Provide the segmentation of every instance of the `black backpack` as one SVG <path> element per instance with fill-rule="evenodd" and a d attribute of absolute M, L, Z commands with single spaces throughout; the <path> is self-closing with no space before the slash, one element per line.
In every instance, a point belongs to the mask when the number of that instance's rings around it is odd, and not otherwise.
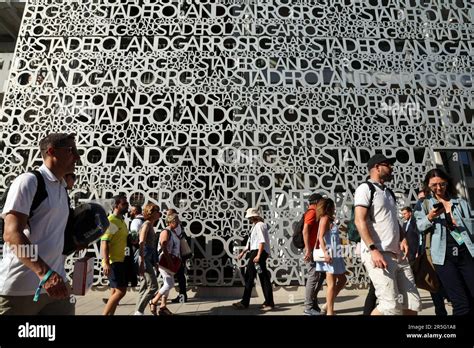
<path fill-rule="evenodd" d="M 355 223 L 355 206 L 352 206 L 351 213 L 351 217 L 348 223 L 347 224 L 347 234 L 349 241 L 355 242 L 356 243 L 360 242 L 361 239 Z M 376 190 L 375 185 L 371 182 L 366 180 L 365 184 L 367 184 L 369 188 L 370 192 L 370 197 L 368 209 L 372 206 L 374 197 Z M 396 197 L 394 193 L 390 188 L 386 187 L 386 188 L 393 198 L 395 202 L 396 201 Z"/>
<path fill-rule="evenodd" d="M 37 187 L 32 203 L 28 217 L 28 219 L 32 217 L 35 211 L 41 203 L 46 199 L 48 195 L 46 189 L 44 179 L 41 173 L 37 170 L 32 170 L 34 171 L 28 172 L 34 174 L 37 180 Z M 10 186 L 9 186 L 0 198 L 0 212 L 3 211 L 6 201 Z M 4 244 L 4 240 L 3 238 L 4 232 L 4 219 L 0 216 L 0 244 Z"/>
<path fill-rule="evenodd" d="M 304 249 L 305 245 L 304 244 L 304 240 L 303 233 L 305 213 L 297 223 L 296 221 L 293 225 L 293 231 L 292 242 L 295 247 L 299 249 Z M 314 208 L 310 208 L 307 210 L 314 210 Z"/>

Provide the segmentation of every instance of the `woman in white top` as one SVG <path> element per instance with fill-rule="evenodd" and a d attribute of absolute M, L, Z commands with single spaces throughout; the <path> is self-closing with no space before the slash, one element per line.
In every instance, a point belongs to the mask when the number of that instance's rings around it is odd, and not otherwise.
<path fill-rule="evenodd" d="M 246 309 L 249 307 L 250 299 L 256 275 L 258 274 L 264 295 L 265 301 L 260 307 L 262 309 L 270 309 L 274 308 L 274 304 L 271 280 L 266 265 L 266 261 L 270 254 L 270 242 L 267 227 L 257 208 L 248 208 L 245 218 L 249 218 L 251 223 L 253 224 L 250 236 L 245 249 L 239 254 L 238 259 L 242 258 L 246 252 L 250 250 L 249 259 L 245 276 L 245 290 L 241 301 L 233 304 L 234 308 L 239 309 Z"/>
<path fill-rule="evenodd" d="M 180 252 L 180 242 L 178 237 L 175 232 L 175 230 L 179 224 L 179 217 L 175 214 L 171 214 L 166 217 L 167 228 L 161 232 L 159 241 L 161 254 L 160 257 L 164 257 L 171 260 L 171 255 L 179 258 Z M 161 298 L 161 303 L 159 311 L 159 315 L 170 315 L 172 314 L 166 306 L 166 301 L 169 295 L 169 291 L 174 287 L 174 274 L 172 274 L 168 271 L 160 267 L 159 266 L 159 271 L 163 279 L 163 285 L 159 290 L 155 297 L 149 302 L 151 312 L 155 315 L 157 314 L 157 304 Z"/>

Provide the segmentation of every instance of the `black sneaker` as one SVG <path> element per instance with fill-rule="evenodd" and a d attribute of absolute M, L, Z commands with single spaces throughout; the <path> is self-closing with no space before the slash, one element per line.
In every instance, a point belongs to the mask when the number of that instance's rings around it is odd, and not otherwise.
<path fill-rule="evenodd" d="M 171 300 L 171 303 L 186 303 L 187 301 L 187 296 L 185 295 L 178 295 L 177 297 Z"/>

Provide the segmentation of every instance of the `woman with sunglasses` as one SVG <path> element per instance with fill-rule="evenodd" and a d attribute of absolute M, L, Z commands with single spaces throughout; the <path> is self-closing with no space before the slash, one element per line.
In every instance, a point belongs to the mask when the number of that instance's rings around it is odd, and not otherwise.
<path fill-rule="evenodd" d="M 452 180 L 445 172 L 439 169 L 432 169 L 426 175 L 423 183 L 426 196 L 425 201 L 419 201 L 415 209 L 415 214 L 418 230 L 432 233 L 431 242 L 431 255 L 434 266 L 445 290 L 453 305 L 453 315 L 474 315 L 474 272 L 473 213 L 467 201 L 457 196 L 457 192 Z"/>

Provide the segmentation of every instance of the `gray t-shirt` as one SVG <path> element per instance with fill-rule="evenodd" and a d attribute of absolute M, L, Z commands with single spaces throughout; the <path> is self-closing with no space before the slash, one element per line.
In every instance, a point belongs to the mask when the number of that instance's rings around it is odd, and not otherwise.
<path fill-rule="evenodd" d="M 144 222 L 143 216 L 141 215 L 137 215 L 137 217 L 133 219 L 130 225 L 130 233 L 134 232 L 138 234 Z"/>

